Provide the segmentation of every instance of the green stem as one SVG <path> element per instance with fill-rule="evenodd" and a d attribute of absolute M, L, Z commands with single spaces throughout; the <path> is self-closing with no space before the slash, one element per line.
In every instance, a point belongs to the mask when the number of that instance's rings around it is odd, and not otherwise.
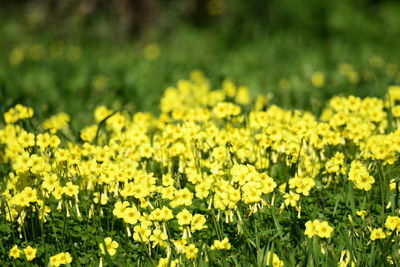
<path fill-rule="evenodd" d="M 7 208 L 10 218 L 12 233 L 13 240 L 14 244 L 16 244 L 16 240 L 15 235 L 14 228 L 12 224 L 12 217 L 10 208 L 6 199 L 4 202 Z"/>
<path fill-rule="evenodd" d="M 63 228 L 62 235 L 63 245 L 63 249 L 65 249 L 65 238 L 66 226 L 67 222 L 66 211 L 64 211 L 63 214 Z"/>

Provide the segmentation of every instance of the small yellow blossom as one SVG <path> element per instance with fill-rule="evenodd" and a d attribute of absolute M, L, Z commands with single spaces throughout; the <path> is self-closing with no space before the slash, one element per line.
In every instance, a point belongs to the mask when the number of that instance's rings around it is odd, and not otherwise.
<path fill-rule="evenodd" d="M 373 242 L 374 241 L 378 239 L 383 239 L 387 236 L 386 235 L 382 228 L 374 228 L 376 229 L 372 229 L 371 232 L 370 238 Z"/>
<path fill-rule="evenodd" d="M 116 253 L 116 251 L 119 246 L 118 242 L 114 241 L 111 237 L 106 237 L 104 240 L 104 244 L 103 243 L 100 243 L 99 245 L 101 252 L 101 253 L 105 255 L 107 250 L 107 253 L 111 256 L 115 255 Z M 105 243 L 106 250 L 105 252 L 104 246 Z"/>
<path fill-rule="evenodd" d="M 15 245 L 10 249 L 9 254 L 9 256 L 15 259 L 19 258 L 22 251 L 19 249 L 17 245 Z"/>
<path fill-rule="evenodd" d="M 32 261 L 36 256 L 37 249 L 35 248 L 30 247 L 32 246 L 27 246 L 23 251 L 28 261 Z"/>

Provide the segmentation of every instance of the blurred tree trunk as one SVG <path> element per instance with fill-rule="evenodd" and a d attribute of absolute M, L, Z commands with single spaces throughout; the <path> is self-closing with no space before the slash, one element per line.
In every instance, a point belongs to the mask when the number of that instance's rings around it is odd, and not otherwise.
<path fill-rule="evenodd" d="M 118 35 L 121 39 L 129 35 L 129 34 L 142 35 L 151 24 L 156 19 L 159 6 L 159 0 L 113 0 L 113 6 L 115 10 L 118 17 Z"/>
<path fill-rule="evenodd" d="M 158 0 L 71 0 L 67 1 L 51 0 L 32 0 L 30 1 L 23 1 L 12 4 L 11 2 L 5 1 L 5 3 L 16 6 L 20 5 L 24 6 L 28 13 L 35 9 L 40 9 L 46 18 L 47 23 L 55 24 L 60 27 L 60 31 L 63 32 L 62 26 L 66 26 L 73 20 L 83 23 L 87 22 L 89 18 L 94 17 L 99 14 L 103 14 L 108 15 L 111 23 L 114 23 L 116 37 L 123 39 L 132 34 L 137 35 L 143 34 L 146 30 L 154 21 L 157 17 L 160 1 Z"/>

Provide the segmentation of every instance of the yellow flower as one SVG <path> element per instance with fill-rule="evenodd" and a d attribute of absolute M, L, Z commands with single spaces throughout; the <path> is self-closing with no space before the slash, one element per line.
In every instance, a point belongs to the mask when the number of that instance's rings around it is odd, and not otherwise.
<path fill-rule="evenodd" d="M 64 191 L 63 187 L 62 187 L 58 184 L 56 185 L 55 185 L 54 189 L 52 193 L 52 195 L 56 198 L 54 199 L 60 200 L 62 197 L 64 193 Z"/>
<path fill-rule="evenodd" d="M 166 244 L 165 240 L 169 239 L 168 238 L 167 234 L 163 232 L 159 229 L 155 229 L 149 239 L 149 240 L 153 242 L 152 248 L 153 246 L 153 248 L 159 244 L 162 246 L 165 246 Z"/>
<path fill-rule="evenodd" d="M 324 86 L 325 82 L 325 75 L 321 72 L 314 72 L 311 77 L 311 82 L 313 86 L 319 88 L 323 86 Z"/>
<path fill-rule="evenodd" d="M 396 216 L 388 216 L 385 223 L 385 227 L 391 230 L 392 231 L 393 231 L 400 226 L 400 218 Z"/>
<path fill-rule="evenodd" d="M 191 224 L 191 231 L 193 232 L 197 230 L 201 230 L 207 227 L 206 225 L 205 227 L 206 220 L 205 216 L 200 214 L 196 214 L 192 217 Z"/>
<path fill-rule="evenodd" d="M 165 199 L 172 200 L 174 197 L 174 190 L 175 190 L 173 186 L 170 186 L 166 187 L 162 187 L 161 192 L 162 198 Z"/>
<path fill-rule="evenodd" d="M 192 219 L 192 214 L 186 209 L 183 210 L 177 214 L 176 218 L 178 219 L 178 224 L 182 226 L 185 225 L 189 225 Z"/>
<path fill-rule="evenodd" d="M 214 240 L 214 242 L 212 246 L 211 245 L 211 249 L 224 250 L 229 250 L 231 249 L 231 245 L 228 238 L 226 236 L 222 241 L 216 240 Z"/>
<path fill-rule="evenodd" d="M 99 106 L 95 109 L 94 113 L 95 119 L 97 123 L 98 123 L 107 117 L 112 114 L 112 111 L 110 110 L 105 106 Z"/>
<path fill-rule="evenodd" d="M 32 246 L 28 246 L 23 250 L 26 257 L 28 261 L 32 261 L 36 256 L 37 249 L 35 248 L 30 247 Z"/>
<path fill-rule="evenodd" d="M 116 250 L 119 246 L 118 242 L 114 241 L 113 241 L 111 237 L 106 237 L 104 240 L 104 244 L 103 243 L 100 243 L 99 246 L 102 253 L 103 254 L 104 254 L 105 256 L 106 252 L 104 249 L 104 245 L 105 244 L 107 252 L 110 256 L 112 256 L 116 254 Z"/>
<path fill-rule="evenodd" d="M 9 256 L 15 259 L 19 258 L 22 251 L 19 249 L 17 245 L 15 245 L 10 249 L 9 254 Z"/>
<path fill-rule="evenodd" d="M 59 267 L 61 264 L 58 257 L 58 253 L 57 255 L 51 256 L 49 260 L 49 265 L 52 267 Z"/>
<path fill-rule="evenodd" d="M 20 143 L 22 147 L 26 148 L 29 147 L 33 147 L 35 144 L 35 135 L 31 133 L 29 133 L 25 131 L 22 131 L 18 138 L 18 142 Z"/>
<path fill-rule="evenodd" d="M 149 236 L 150 236 L 152 232 L 151 231 L 146 224 L 142 223 L 141 225 L 138 225 L 134 227 L 134 232 L 133 237 L 135 241 L 141 242 L 145 242 L 145 243 L 149 242 Z"/>
<path fill-rule="evenodd" d="M 92 125 L 87 127 L 86 127 L 81 130 L 80 132 L 80 136 L 83 141 L 87 141 L 90 142 L 94 140 L 95 139 L 98 128 L 98 126 L 96 125 Z"/>
<path fill-rule="evenodd" d="M 368 213 L 367 211 L 363 210 L 359 211 L 356 211 L 356 215 L 361 217 L 363 220 L 365 217 Z"/>
<path fill-rule="evenodd" d="M 169 173 L 162 176 L 162 185 L 166 187 L 171 186 L 173 186 L 175 182 L 175 180 L 173 179 L 171 174 Z"/>
<path fill-rule="evenodd" d="M 281 260 L 280 259 L 277 254 L 273 253 L 273 255 L 270 251 L 267 254 L 267 260 L 266 262 L 267 266 L 278 267 L 282 267 L 284 266 L 284 262 Z M 271 255 L 271 253 L 272 254 L 272 258 Z"/>
<path fill-rule="evenodd" d="M 260 174 L 261 178 L 262 185 L 261 189 L 263 194 L 268 194 L 272 192 L 273 192 L 277 185 L 275 181 L 272 178 L 265 174 Z"/>
<path fill-rule="evenodd" d="M 34 112 L 32 108 L 23 106 L 19 104 L 16 105 L 16 106 L 10 109 L 5 113 L 4 114 L 4 119 L 7 124 L 13 123 L 21 119 L 31 118 L 33 116 Z"/>
<path fill-rule="evenodd" d="M 285 201 L 284 202 L 286 206 L 290 206 L 295 207 L 297 206 L 297 202 L 300 198 L 300 195 L 292 191 L 291 191 L 288 193 L 284 194 Z"/>
<path fill-rule="evenodd" d="M 316 228 L 318 236 L 322 238 L 330 238 L 332 234 L 333 230 L 333 227 L 329 226 L 328 222 L 326 221 L 324 221 L 319 224 L 318 224 Z"/>
<path fill-rule="evenodd" d="M 140 217 L 140 214 L 136 207 L 129 207 L 124 210 L 124 213 L 123 218 L 124 222 L 131 224 L 136 224 Z"/>
<path fill-rule="evenodd" d="M 51 142 L 51 138 L 49 134 L 47 133 L 43 133 L 45 134 L 38 134 L 36 138 L 36 144 L 39 148 L 43 150 L 49 146 L 50 146 Z"/>
<path fill-rule="evenodd" d="M 238 103 L 242 105 L 246 105 L 250 103 L 250 93 L 248 88 L 243 86 L 240 86 L 238 89 L 237 94 L 235 100 Z"/>
<path fill-rule="evenodd" d="M 370 238 L 372 241 L 379 239 L 384 239 L 386 236 L 386 234 L 384 233 L 382 228 L 374 228 L 376 229 L 372 229 L 371 233 Z"/>
<path fill-rule="evenodd" d="M 189 244 L 191 245 L 187 246 L 184 248 L 185 254 L 188 259 L 192 259 L 196 258 L 198 250 L 198 248 L 193 244 Z"/>
<path fill-rule="evenodd" d="M 71 182 L 67 182 L 65 187 L 63 187 L 64 194 L 68 196 L 77 196 L 79 192 L 79 186 L 75 185 Z"/>
<path fill-rule="evenodd" d="M 172 240 L 173 243 L 177 252 L 180 253 L 184 253 L 187 242 L 187 239 L 182 239 L 178 240 Z"/>
<path fill-rule="evenodd" d="M 163 221 L 167 221 L 173 219 L 173 215 L 172 210 L 165 206 L 163 206 L 163 208 L 161 210 L 161 216 Z"/>
<path fill-rule="evenodd" d="M 391 192 L 395 192 L 396 190 L 396 183 L 395 179 L 391 179 L 390 182 L 390 190 Z"/>
<path fill-rule="evenodd" d="M 53 267 L 57 267 L 63 264 L 68 264 L 72 262 L 72 258 L 70 254 L 71 253 L 66 252 L 62 252 L 50 257 L 50 266 Z"/>
<path fill-rule="evenodd" d="M 43 124 L 42 124 L 44 129 L 49 130 L 53 133 L 68 126 L 68 122 L 70 121 L 70 118 L 68 114 L 61 112 L 51 117 L 43 122 Z"/>
<path fill-rule="evenodd" d="M 232 116 L 236 116 L 236 115 L 240 114 L 241 110 L 240 106 L 227 102 L 220 102 L 213 108 L 213 112 L 217 118 L 221 118 L 220 119 Z"/>
<path fill-rule="evenodd" d="M 101 205 L 106 205 L 109 199 L 108 195 L 105 193 L 96 192 L 92 194 L 94 195 L 93 202 L 97 204 L 98 203 L 100 202 Z"/>
<path fill-rule="evenodd" d="M 338 263 L 338 267 L 347 267 L 349 265 L 351 257 L 350 254 L 351 253 L 347 250 L 342 250 L 341 253 L 340 259 Z M 356 260 L 355 262 L 354 255 L 350 266 L 352 267 L 356 266 L 355 265 Z"/>
<path fill-rule="evenodd" d="M 25 187 L 23 191 L 22 192 L 24 200 L 25 198 L 26 203 L 35 202 L 38 200 L 37 195 L 37 190 L 30 187 Z"/>
<path fill-rule="evenodd" d="M 319 220 L 313 220 L 315 221 L 308 220 L 305 225 L 306 227 L 304 234 L 311 238 L 317 233 L 317 227 L 319 224 Z"/>
<path fill-rule="evenodd" d="M 194 195 L 189 189 L 185 188 L 175 192 L 175 197 L 171 204 L 172 207 L 182 206 L 182 205 L 186 206 L 190 206 L 192 204 L 192 200 L 194 196 Z"/>
<path fill-rule="evenodd" d="M 311 221 L 307 221 L 305 225 L 307 227 L 306 228 L 304 233 L 310 238 L 314 236 L 315 235 L 317 235 L 322 238 L 330 238 L 333 231 L 333 227 L 329 226 L 328 222 L 326 221 L 315 220 L 313 221 L 309 220 Z"/>
<path fill-rule="evenodd" d="M 45 175 L 43 178 L 42 188 L 43 188 L 49 192 L 51 192 L 56 188 L 54 187 L 59 186 L 59 182 L 56 174 L 53 174 L 49 175 Z"/>
<path fill-rule="evenodd" d="M 160 259 L 158 263 L 157 267 L 174 267 L 178 266 L 179 261 L 177 259 L 173 260 L 169 259 L 171 258 L 165 257 L 167 258 L 160 258 Z"/>
<path fill-rule="evenodd" d="M 364 191 L 368 191 L 371 189 L 372 185 L 375 181 L 375 180 L 372 176 L 368 175 L 363 175 L 365 176 L 358 176 L 355 181 L 356 188 L 366 190 Z"/>
<path fill-rule="evenodd" d="M 352 181 L 357 189 L 361 189 L 367 191 L 371 189 L 372 185 L 375 181 L 375 179 L 369 174 L 367 169 L 365 165 L 359 161 L 357 160 L 353 160 L 351 164 L 350 169 L 348 175 L 348 180 Z"/>
<path fill-rule="evenodd" d="M 162 209 L 157 208 L 156 209 L 152 211 L 150 215 L 152 220 L 161 221 L 163 218 L 163 214 L 161 210 Z"/>

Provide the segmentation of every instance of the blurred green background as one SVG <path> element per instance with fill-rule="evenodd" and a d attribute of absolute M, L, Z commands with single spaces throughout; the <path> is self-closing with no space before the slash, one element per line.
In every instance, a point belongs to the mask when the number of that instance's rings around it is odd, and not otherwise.
<path fill-rule="evenodd" d="M 2 112 L 17 103 L 33 106 L 39 119 L 63 111 L 70 113 L 77 128 L 92 121 L 91 113 L 95 106 L 103 104 L 113 108 L 124 108 L 132 112 L 139 111 L 159 112 L 158 103 L 164 89 L 187 77 L 192 70 L 199 69 L 203 71 L 217 90 L 223 79 L 231 78 L 239 84 L 248 86 L 254 96 L 260 94 L 273 94 L 272 102 L 288 108 L 300 108 L 319 112 L 332 95 L 384 96 L 388 85 L 400 83 L 400 73 L 398 69 L 400 54 L 397 48 L 400 43 L 400 7 L 399 1 L 369 0 L 307 0 L 255 0 L 251 1 L 229 0 L 63 0 L 3 0 L 0 4 L 0 110 Z M 316 73 L 324 78 L 322 84 L 312 83 Z"/>

